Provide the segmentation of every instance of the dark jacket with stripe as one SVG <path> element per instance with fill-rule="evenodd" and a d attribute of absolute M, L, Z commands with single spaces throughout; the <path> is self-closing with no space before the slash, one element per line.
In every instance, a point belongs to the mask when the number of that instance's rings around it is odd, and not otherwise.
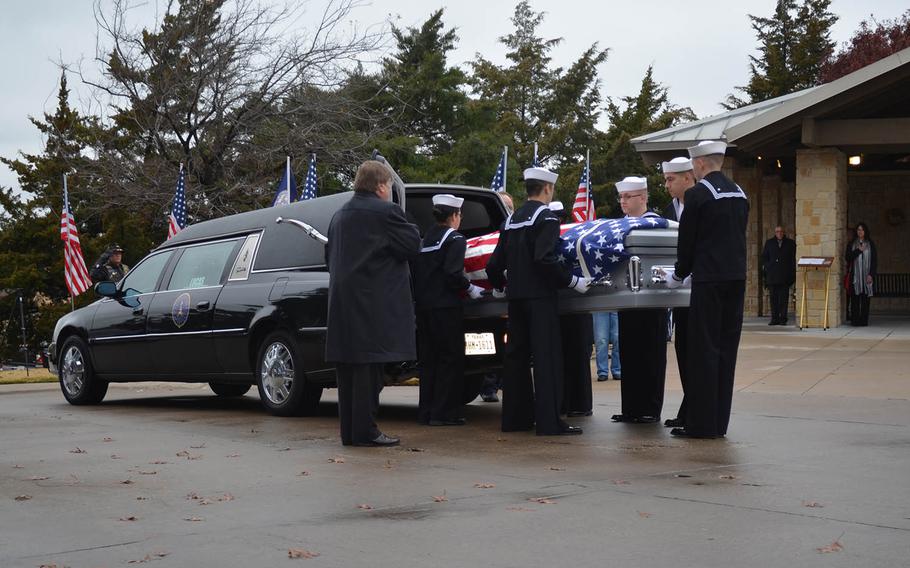
<path fill-rule="evenodd" d="M 464 260 L 466 249 L 466 239 L 461 233 L 442 225 L 434 225 L 427 232 L 422 242 L 421 250 L 414 265 L 414 283 L 415 297 L 418 309 L 429 309 L 461 306 L 463 293 L 468 289 L 469 282 L 464 273 Z"/>
<path fill-rule="evenodd" d="M 559 218 L 541 202 L 531 199 L 513 213 L 504 224 L 496 247 L 487 264 L 486 270 L 489 281 L 497 289 L 506 288 L 509 300 L 554 297 L 557 290 L 569 286 L 573 278 L 569 268 L 559 263 L 556 253 L 560 232 Z"/>
<path fill-rule="evenodd" d="M 745 193 L 739 186 L 720 172 L 711 172 L 686 192 L 685 206 L 680 223 L 675 273 L 678 278 L 684 278 L 691 274 L 694 282 L 718 282 L 746 280 L 746 234 L 749 206 Z"/>

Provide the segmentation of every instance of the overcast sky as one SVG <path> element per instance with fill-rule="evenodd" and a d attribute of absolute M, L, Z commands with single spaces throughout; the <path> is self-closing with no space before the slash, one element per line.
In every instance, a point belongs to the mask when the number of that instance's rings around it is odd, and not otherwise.
<path fill-rule="evenodd" d="M 553 64 L 567 66 L 595 41 L 611 50 L 607 61 L 600 70 L 602 96 L 618 97 L 636 93 L 647 66 L 653 64 L 656 79 L 669 87 L 673 103 L 691 107 L 700 117 L 722 112 L 719 102 L 738 85 L 744 84 L 748 76 L 748 55 L 755 51 L 756 41 L 747 14 L 770 16 L 776 0 L 620 0 L 530 0 L 534 10 L 547 12 L 539 32 L 546 38 L 564 38 L 553 54 Z M 96 40 L 93 0 L 12 0 L 4 3 L 0 31 L 0 75 L 5 79 L 0 98 L 0 156 L 13 157 L 20 151 L 34 153 L 41 150 L 44 141 L 27 117 L 54 111 L 59 77 L 58 60 L 72 64 L 84 58 L 83 67 L 92 72 Z M 511 18 L 516 0 L 460 0 L 448 3 L 443 0 L 378 0 L 356 9 L 351 17 L 363 26 L 391 19 L 398 27 L 419 26 L 436 8 L 445 7 L 445 25 L 457 28 L 460 40 L 450 62 L 460 64 L 474 59 L 476 53 L 496 62 L 504 62 L 505 51 L 496 39 L 512 31 Z M 907 0 L 832 0 L 832 10 L 841 17 L 832 31 L 838 44 L 847 40 L 863 18 L 890 19 L 907 9 Z M 134 18 L 153 27 L 155 15 L 167 6 L 167 0 L 135 0 Z M 72 105 L 83 109 L 89 91 L 73 76 L 69 78 Z M 18 188 L 16 178 L 5 165 L 0 165 L 0 186 Z M 327 0 L 309 0 L 307 11 L 318 15 Z"/>

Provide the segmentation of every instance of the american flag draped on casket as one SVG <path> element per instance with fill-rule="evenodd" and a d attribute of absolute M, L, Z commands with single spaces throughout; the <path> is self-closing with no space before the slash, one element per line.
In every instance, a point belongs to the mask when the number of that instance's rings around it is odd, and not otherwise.
<path fill-rule="evenodd" d="M 556 253 L 560 261 L 572 267 L 572 274 L 594 278 L 595 282 L 607 276 L 616 265 L 626 260 L 630 255 L 625 249 L 625 238 L 631 231 L 669 227 L 671 222 L 660 217 L 628 217 L 620 219 L 601 219 L 579 223 L 561 225 L 561 234 Z M 465 260 L 465 271 L 467 276 L 474 284 L 490 289 L 485 270 L 487 262 L 498 242 L 499 232 L 468 239 Z"/>

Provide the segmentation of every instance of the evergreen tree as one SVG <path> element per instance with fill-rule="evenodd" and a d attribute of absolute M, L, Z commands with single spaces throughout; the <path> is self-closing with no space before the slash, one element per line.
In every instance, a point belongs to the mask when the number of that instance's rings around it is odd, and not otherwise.
<path fill-rule="evenodd" d="M 750 79 L 747 85 L 736 89 L 747 96 L 744 98 L 731 94 L 722 105 L 729 110 L 784 95 L 819 84 L 821 66 L 833 50 L 835 44 L 830 37 L 830 29 L 839 18 L 829 10 L 831 0 L 803 0 L 802 4 L 797 4 L 797 0 L 778 0 L 774 13 L 770 18 L 748 15 L 760 43 L 758 56 L 750 56 Z"/>

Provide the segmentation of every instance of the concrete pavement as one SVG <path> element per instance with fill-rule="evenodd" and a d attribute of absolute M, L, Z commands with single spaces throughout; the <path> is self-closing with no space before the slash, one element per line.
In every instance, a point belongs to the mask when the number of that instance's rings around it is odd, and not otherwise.
<path fill-rule="evenodd" d="M 432 428 L 415 425 L 417 388 L 397 387 L 385 389 L 380 426 L 404 439 L 402 447 L 389 449 L 345 448 L 338 443 L 333 391 L 327 392 L 320 417 L 285 419 L 264 415 L 254 393 L 235 401 L 217 399 L 202 386 L 156 384 L 113 386 L 104 404 L 96 407 L 69 407 L 54 385 L 0 387 L 0 567 L 129 566 L 139 563 L 174 567 L 303 565 L 308 566 L 632 566 L 637 567 L 907 566 L 910 546 L 910 326 L 896 319 L 868 328 L 821 331 L 769 328 L 760 321 L 747 322 L 740 353 L 733 420 L 726 440 L 676 440 L 662 426 L 613 424 L 608 417 L 619 409 L 618 382 L 595 383 L 595 416 L 572 421 L 586 428 L 583 437 L 549 438 L 498 432 L 499 405 L 476 402 L 467 408 L 468 427 Z M 674 414 L 680 397 L 673 357 L 669 358 L 666 418 Z M 287 558 L 290 548 L 318 553 L 314 558 Z"/>

